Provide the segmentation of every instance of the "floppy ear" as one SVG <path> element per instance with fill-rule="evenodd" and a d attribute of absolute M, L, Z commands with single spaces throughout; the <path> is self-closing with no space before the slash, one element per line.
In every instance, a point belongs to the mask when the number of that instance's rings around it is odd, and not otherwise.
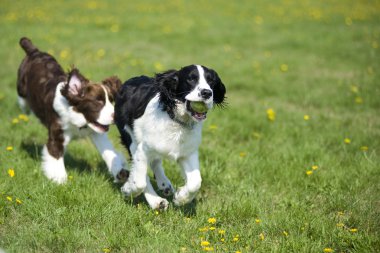
<path fill-rule="evenodd" d="M 116 76 L 112 76 L 102 81 L 103 85 L 105 85 L 110 91 L 114 98 L 117 94 L 122 85 L 122 83 L 120 79 Z"/>
<path fill-rule="evenodd" d="M 222 82 L 217 73 L 214 70 L 215 78 L 215 82 L 213 88 L 213 99 L 215 104 L 219 105 L 223 106 L 223 105 L 225 98 L 226 89 L 224 84 Z"/>
<path fill-rule="evenodd" d="M 67 99 L 74 105 L 78 103 L 81 99 L 83 92 L 84 87 L 87 85 L 88 81 L 84 76 L 82 76 L 77 68 L 73 68 L 69 73 L 67 84 L 65 85 L 61 91 L 61 94 Z"/>
<path fill-rule="evenodd" d="M 67 87 L 68 85 L 68 92 L 75 96 L 80 94 L 82 89 L 84 85 L 83 79 L 81 75 L 80 74 L 78 69 L 75 68 L 71 70 L 69 74 L 68 82 Z"/>
<path fill-rule="evenodd" d="M 178 75 L 178 71 L 174 70 L 169 70 L 167 71 L 162 73 L 156 74 L 155 78 L 158 85 L 158 88 L 160 92 L 160 96 L 159 101 L 162 106 L 163 106 L 163 110 L 168 112 L 169 116 L 174 119 L 174 110 L 176 106 L 175 95 L 175 93 L 177 89 L 179 79 Z"/>

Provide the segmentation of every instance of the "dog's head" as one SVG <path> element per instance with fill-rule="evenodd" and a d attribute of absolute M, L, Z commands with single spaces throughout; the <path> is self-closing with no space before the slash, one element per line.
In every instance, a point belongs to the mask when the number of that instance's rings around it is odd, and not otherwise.
<path fill-rule="evenodd" d="M 204 66 L 198 65 L 190 65 L 185 67 L 184 67 L 178 71 L 174 70 L 170 70 L 155 76 L 158 81 L 160 92 L 160 102 L 163 106 L 163 109 L 168 112 L 171 117 L 175 118 L 175 111 L 176 107 L 182 104 L 186 114 L 191 116 L 192 119 L 198 122 L 203 121 L 207 115 L 207 111 L 215 105 L 223 106 L 225 99 L 226 88 L 215 71 Z"/>
<path fill-rule="evenodd" d="M 118 90 L 121 86 L 121 82 L 117 77 L 113 76 L 106 79 L 99 83 L 95 83 L 90 81 L 81 74 L 78 69 L 75 68 L 70 71 L 67 82 L 61 91 L 61 93 L 68 101 L 71 106 L 73 106 L 73 110 L 83 115 L 87 122 L 87 125 L 94 131 L 98 133 L 103 133 L 109 130 L 109 125 L 113 123 L 114 119 L 114 109 L 113 102 Z"/>

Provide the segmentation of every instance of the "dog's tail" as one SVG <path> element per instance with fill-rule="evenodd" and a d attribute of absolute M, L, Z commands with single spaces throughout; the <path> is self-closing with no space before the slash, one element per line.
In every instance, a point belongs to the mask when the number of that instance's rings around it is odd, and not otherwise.
<path fill-rule="evenodd" d="M 25 37 L 24 37 L 22 38 L 21 38 L 19 43 L 22 48 L 23 48 L 27 55 L 29 55 L 33 54 L 33 53 L 38 51 L 38 48 L 34 46 L 30 39 L 29 39 Z"/>

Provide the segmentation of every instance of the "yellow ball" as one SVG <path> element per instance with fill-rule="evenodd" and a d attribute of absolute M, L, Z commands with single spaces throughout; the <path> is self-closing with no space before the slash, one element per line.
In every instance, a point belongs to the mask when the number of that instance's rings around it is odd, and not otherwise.
<path fill-rule="evenodd" d="M 205 103 L 197 101 L 192 101 L 194 102 L 190 102 L 190 105 L 191 107 L 194 111 L 199 113 L 203 113 L 207 112 L 208 109 Z"/>

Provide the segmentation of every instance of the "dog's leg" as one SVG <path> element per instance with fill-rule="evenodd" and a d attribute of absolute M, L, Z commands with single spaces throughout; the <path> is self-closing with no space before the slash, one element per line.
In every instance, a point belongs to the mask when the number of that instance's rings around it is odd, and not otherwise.
<path fill-rule="evenodd" d="M 43 171 L 46 177 L 55 182 L 59 184 L 65 183 L 67 179 L 67 174 L 65 168 L 63 156 L 65 147 L 70 140 L 70 136 L 65 135 L 61 127 L 58 123 L 53 123 L 49 129 L 49 138 L 47 144 L 43 147 L 42 154 L 42 165 Z"/>
<path fill-rule="evenodd" d="M 95 133 L 90 136 L 97 149 L 101 155 L 107 166 L 109 171 L 113 176 L 115 182 L 126 182 L 130 173 L 126 170 L 127 164 L 122 154 L 115 150 L 106 133 L 102 134 L 97 134 Z"/>
<path fill-rule="evenodd" d="M 169 196 L 173 194 L 174 190 L 174 189 L 170 181 L 166 176 L 164 172 L 164 169 L 162 165 L 162 160 L 160 159 L 156 159 L 151 162 L 151 169 L 153 170 L 154 174 L 157 184 L 158 188 L 162 191 L 165 196 Z"/>
<path fill-rule="evenodd" d="M 134 197 L 140 195 L 145 189 L 147 185 L 147 170 L 148 162 L 146 154 L 142 143 L 137 145 L 135 152 L 132 155 L 133 159 L 130 174 L 127 182 L 122 186 L 121 191 L 127 196 L 132 196 Z"/>
<path fill-rule="evenodd" d="M 18 96 L 18 102 L 19 106 L 23 113 L 28 114 L 30 113 L 30 109 L 28 104 L 25 98 L 24 98 L 20 96 Z"/>
<path fill-rule="evenodd" d="M 144 195 L 149 205 L 152 209 L 165 210 L 168 208 L 169 204 L 169 203 L 166 199 L 162 198 L 159 196 L 157 194 L 154 190 L 152 185 L 148 176 L 147 175 L 146 182 L 147 180 L 147 185 L 144 191 Z"/>
<path fill-rule="evenodd" d="M 174 200 L 173 200 L 176 205 L 183 205 L 193 200 L 201 186 L 201 180 L 202 182 L 199 166 L 198 151 L 188 157 L 180 159 L 179 162 L 182 168 L 183 175 L 186 182 L 184 186 L 178 189 L 174 196 Z"/>

